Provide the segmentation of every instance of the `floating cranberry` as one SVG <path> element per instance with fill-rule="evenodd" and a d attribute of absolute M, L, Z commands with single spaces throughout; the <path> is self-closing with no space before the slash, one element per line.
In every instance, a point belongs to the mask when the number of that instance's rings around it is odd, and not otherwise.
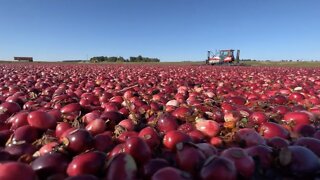
<path fill-rule="evenodd" d="M 53 116 L 46 112 L 42 111 L 34 111 L 29 113 L 27 119 L 30 126 L 38 128 L 44 130 L 50 129 L 54 129 L 56 126 L 56 120 Z"/>
<path fill-rule="evenodd" d="M 126 153 L 130 154 L 135 160 L 137 163 L 138 164 L 143 164 L 147 162 L 151 157 L 151 151 L 148 145 L 142 138 L 138 137 L 131 137 L 125 141 L 124 149 Z"/>
<path fill-rule="evenodd" d="M 18 103 L 14 102 L 4 102 L 0 104 L 0 113 L 5 113 L 9 115 L 11 115 L 20 111 L 21 109 L 20 105 Z"/>
<path fill-rule="evenodd" d="M 6 163 L 0 164 L 0 179 L 5 180 L 16 180 L 20 179 L 27 180 L 36 180 L 37 178 L 36 174 L 29 165 L 23 163 L 17 162 L 8 162 Z"/>
<path fill-rule="evenodd" d="M 38 177 L 45 179 L 51 175 L 52 175 L 65 172 L 69 163 L 69 159 L 64 155 L 59 153 L 48 153 L 35 159 L 31 164 L 32 169 L 37 173 Z"/>
<path fill-rule="evenodd" d="M 170 131 L 178 129 L 178 126 L 177 121 L 175 117 L 169 114 L 164 114 L 158 119 L 157 124 L 157 128 L 160 132 L 165 133 L 166 133 Z"/>
<path fill-rule="evenodd" d="M 253 129 L 247 128 L 243 128 L 236 132 L 235 137 L 235 141 L 239 143 L 237 144 L 244 146 L 244 147 L 248 147 L 257 145 L 261 145 L 266 144 L 266 143 L 262 136 L 259 134 Z"/>
<path fill-rule="evenodd" d="M 89 132 L 83 129 L 77 129 L 68 133 L 64 139 L 63 140 L 64 145 L 65 145 L 68 150 L 74 153 L 78 153 L 83 152 L 91 148 L 93 144 L 93 138 Z"/>
<path fill-rule="evenodd" d="M 103 153 L 95 151 L 93 152 L 89 152 L 75 156 L 68 166 L 67 171 L 66 171 L 69 176 L 74 176 L 88 174 L 97 175 L 101 174 L 104 167 L 106 159 L 106 157 Z"/>
<path fill-rule="evenodd" d="M 190 175 L 189 174 L 182 171 L 178 169 L 171 167 L 165 167 L 159 170 L 153 175 L 151 179 L 154 180 L 186 180 L 190 180 L 192 179 Z"/>
<path fill-rule="evenodd" d="M 154 149 L 160 145 L 160 138 L 155 129 L 151 127 L 146 127 L 142 129 L 139 133 L 139 137 L 143 139 L 148 145 L 151 148 L 149 149 Z"/>
<path fill-rule="evenodd" d="M 171 150 L 175 150 L 178 143 L 186 142 L 190 142 L 191 140 L 191 138 L 186 134 L 179 131 L 170 131 L 164 136 L 163 141 L 163 145 L 167 148 Z"/>
<path fill-rule="evenodd" d="M 289 137 L 289 132 L 284 128 L 278 124 L 271 122 L 267 122 L 260 126 L 260 132 L 264 138 L 268 139 L 271 138 L 276 137 L 280 137 L 286 139 Z"/>
<path fill-rule="evenodd" d="M 201 150 L 200 148 L 199 148 L 195 145 L 188 143 L 181 143 L 177 145 L 176 159 L 178 167 L 182 170 L 186 171 L 195 176 L 198 172 L 202 166 L 205 160 L 205 155 Z"/>
<path fill-rule="evenodd" d="M 16 114 L 8 119 L 8 123 L 11 123 L 11 129 L 16 129 L 22 126 L 27 125 L 28 125 L 27 116 L 28 116 L 28 112 L 24 111 L 20 111 L 20 112 Z"/>
<path fill-rule="evenodd" d="M 206 160 L 200 172 L 200 175 L 201 179 L 206 180 L 221 179 L 232 180 L 236 180 L 237 178 L 237 170 L 234 164 L 234 162 L 224 157 L 212 156 L 210 158 Z"/>
<path fill-rule="evenodd" d="M 124 153 L 120 153 L 116 155 L 111 159 L 109 161 L 107 167 L 105 180 L 112 180 L 116 179 L 120 180 L 133 179 L 137 179 L 137 175 L 138 169 L 136 164 L 132 156 L 128 154 Z"/>
<path fill-rule="evenodd" d="M 150 159 L 150 161 L 148 161 L 145 165 L 144 163 L 143 170 L 143 174 L 146 179 L 151 179 L 152 175 L 159 170 L 165 167 L 169 167 L 169 163 L 166 160 L 158 158 L 154 158 L 156 159 Z"/>
<path fill-rule="evenodd" d="M 13 134 L 13 139 L 12 137 L 13 142 L 22 142 L 31 143 L 40 138 L 41 134 L 37 128 L 27 125 L 20 127 L 15 130 Z"/>
<path fill-rule="evenodd" d="M 213 137 L 217 135 L 220 131 L 220 127 L 219 123 L 216 122 L 212 120 L 198 119 L 197 118 L 195 126 L 197 130 L 201 131 L 203 134 L 209 137 Z"/>
<path fill-rule="evenodd" d="M 253 175 L 255 167 L 255 164 L 253 158 L 247 154 L 247 152 L 243 150 L 245 149 L 234 147 L 230 147 L 232 148 L 225 149 L 221 154 L 221 156 L 225 157 L 233 161 L 237 169 L 237 172 L 242 176 L 246 178 L 251 178 Z"/>

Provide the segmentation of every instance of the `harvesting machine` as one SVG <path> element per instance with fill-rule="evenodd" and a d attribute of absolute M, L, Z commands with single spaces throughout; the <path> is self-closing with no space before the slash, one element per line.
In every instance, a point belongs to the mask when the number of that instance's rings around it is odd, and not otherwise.
<path fill-rule="evenodd" d="M 208 51 L 208 57 L 206 61 L 206 64 L 215 65 L 221 65 L 226 64 L 231 65 L 235 65 L 239 64 L 240 56 L 240 50 L 237 50 L 236 58 L 234 55 L 234 51 L 236 51 L 232 49 L 228 49 L 226 50 L 216 50 L 216 51 L 214 54 L 212 51 Z"/>

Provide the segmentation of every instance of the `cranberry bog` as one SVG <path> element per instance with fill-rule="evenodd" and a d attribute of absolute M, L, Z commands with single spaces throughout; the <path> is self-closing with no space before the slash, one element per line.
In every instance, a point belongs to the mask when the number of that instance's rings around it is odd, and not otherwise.
<path fill-rule="evenodd" d="M 131 179 L 174 180 L 197 179 L 311 179 L 320 178 L 320 129 L 319 125 L 320 115 L 320 68 L 249 66 L 208 66 L 193 64 L 82 64 L 60 63 L 2 63 L 0 67 L 0 179 L 22 179 L 26 180 L 47 179 L 103 179 L 110 180 Z"/>

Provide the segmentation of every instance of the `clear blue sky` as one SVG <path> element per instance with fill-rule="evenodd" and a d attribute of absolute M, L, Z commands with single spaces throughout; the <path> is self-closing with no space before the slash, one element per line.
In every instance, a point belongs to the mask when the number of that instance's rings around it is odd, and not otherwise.
<path fill-rule="evenodd" d="M 157 57 L 164 61 L 201 60 L 205 59 L 207 50 L 230 48 L 241 49 L 241 58 L 270 59 L 274 60 L 279 59 L 320 59 L 320 0 L 314 0 L 0 0 L 0 59 L 11 59 L 15 56 L 32 56 L 37 60 L 85 59 L 89 57 L 101 55 L 110 56 L 122 56 L 126 57 L 139 55 L 151 57 Z"/>

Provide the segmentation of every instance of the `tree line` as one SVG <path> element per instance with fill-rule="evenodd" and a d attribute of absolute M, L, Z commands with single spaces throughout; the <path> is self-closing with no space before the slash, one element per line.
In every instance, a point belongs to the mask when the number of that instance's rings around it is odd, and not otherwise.
<path fill-rule="evenodd" d="M 126 59 L 120 56 L 119 57 L 113 56 L 109 57 L 105 56 L 98 56 L 90 58 L 90 62 L 96 62 L 94 63 L 101 62 L 160 62 L 160 59 L 156 58 L 143 57 L 140 55 L 136 57 L 131 57 L 128 59 Z"/>

